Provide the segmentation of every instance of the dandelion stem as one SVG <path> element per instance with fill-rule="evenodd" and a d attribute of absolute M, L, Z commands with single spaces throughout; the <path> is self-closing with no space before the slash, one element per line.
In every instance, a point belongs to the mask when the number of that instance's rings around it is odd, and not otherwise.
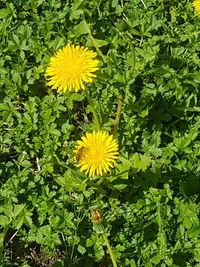
<path fill-rule="evenodd" d="M 106 237 L 105 233 L 102 233 L 102 235 L 106 244 L 107 248 L 109 253 L 114 267 L 117 267 L 117 264 L 114 256 L 110 245 L 109 242 L 108 238 Z"/>
<path fill-rule="evenodd" d="M 95 208 L 93 208 L 91 212 L 91 220 L 97 233 L 102 234 L 103 238 L 108 250 L 110 256 L 112 261 L 113 267 L 117 267 L 117 264 L 114 256 L 108 239 L 104 231 L 104 228 L 102 224 L 101 225 L 102 221 L 103 218 L 102 213 Z"/>
<path fill-rule="evenodd" d="M 89 104 L 93 114 L 96 125 L 97 130 L 99 131 L 101 129 L 100 120 L 99 122 L 99 117 L 94 107 L 92 99 L 90 97 L 89 92 L 88 94 L 87 90 L 85 90 L 86 96 L 88 100 Z"/>
<path fill-rule="evenodd" d="M 121 94 L 118 98 L 118 103 L 116 117 L 114 123 L 113 131 L 112 133 L 115 138 L 117 134 L 118 125 L 119 127 L 120 118 L 122 107 L 122 97 Z"/>

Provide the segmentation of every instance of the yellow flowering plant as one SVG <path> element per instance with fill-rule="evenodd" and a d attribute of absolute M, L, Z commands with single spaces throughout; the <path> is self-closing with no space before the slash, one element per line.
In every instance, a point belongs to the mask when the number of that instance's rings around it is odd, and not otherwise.
<path fill-rule="evenodd" d="M 119 123 L 119 112 L 117 112 L 117 124 L 114 125 L 114 131 L 112 135 L 106 132 L 101 130 L 101 124 L 97 113 L 93 105 L 93 102 L 86 87 L 86 83 L 91 83 L 96 76 L 95 71 L 99 69 L 100 61 L 96 58 L 97 54 L 89 49 L 79 45 L 68 44 L 62 48 L 50 58 L 50 61 L 46 70 L 46 76 L 48 80 L 48 84 L 51 88 L 64 93 L 72 91 L 78 92 L 82 89 L 85 93 L 93 113 L 97 131 L 93 131 L 92 133 L 88 133 L 79 140 L 74 151 L 76 163 L 78 167 L 90 177 L 97 176 L 102 176 L 110 171 L 118 157 L 118 145 L 115 137 L 116 127 Z"/>
<path fill-rule="evenodd" d="M 96 53 L 82 46 L 77 45 L 73 45 L 67 44 L 64 48 L 60 49 L 57 53 L 50 58 L 50 61 L 46 71 L 46 75 L 48 79 L 48 85 L 55 89 L 59 92 L 74 91 L 76 92 L 80 90 L 85 90 L 85 83 L 92 83 L 94 77 L 97 76 L 93 73 L 99 69 L 99 62 L 96 58 Z"/>
<path fill-rule="evenodd" d="M 81 171 L 83 171 L 90 176 L 101 176 L 109 171 L 114 165 L 114 163 L 118 157 L 118 145 L 116 139 L 111 135 L 104 131 L 96 131 L 98 132 L 93 131 L 93 133 L 85 133 L 87 134 L 80 139 L 82 140 L 77 141 L 77 145 L 75 151 L 75 156 L 77 164 Z"/>
<path fill-rule="evenodd" d="M 200 0 L 194 0 L 193 2 L 193 6 L 196 14 L 199 16 L 200 16 Z"/>
<path fill-rule="evenodd" d="M 200 50 L 199 46 L 200 26 L 200 0 L 182 0 L 88 1 L 64 1 L 2 0 L 0 6 L 1 43 L 0 76 L 1 97 L 0 106 L 0 185 L 0 266 L 92 266 L 125 266 L 149 267 L 156 266 L 200 266 L 199 234 L 200 216 L 200 166 L 199 162 L 200 156 Z"/>
<path fill-rule="evenodd" d="M 48 85 L 59 92 L 76 91 L 84 90 L 94 117 L 97 131 L 88 132 L 79 139 L 74 150 L 74 158 L 79 169 L 90 177 L 102 177 L 113 168 L 119 155 L 119 150 L 117 140 L 115 138 L 120 116 L 122 103 L 121 98 L 119 98 L 116 118 L 114 125 L 113 133 L 111 134 L 101 129 L 101 124 L 97 113 L 94 107 L 93 102 L 86 88 L 85 84 L 92 83 L 94 77 L 97 76 L 93 73 L 99 69 L 99 62 L 96 58 L 96 53 L 88 49 L 78 45 L 73 45 L 67 44 L 64 48 L 60 49 L 55 55 L 50 58 L 50 61 L 46 71 L 46 75 L 48 78 Z M 112 261 L 114 267 L 118 267 L 107 237 L 105 233 L 101 233 L 103 237 Z M 93 224 L 101 224 L 101 215 L 96 209 L 92 209 L 92 220 Z"/>

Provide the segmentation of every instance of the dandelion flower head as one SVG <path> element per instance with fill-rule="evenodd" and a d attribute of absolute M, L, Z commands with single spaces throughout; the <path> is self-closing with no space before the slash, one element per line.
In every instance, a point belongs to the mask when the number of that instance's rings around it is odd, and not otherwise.
<path fill-rule="evenodd" d="M 110 171 L 110 170 L 114 165 L 114 163 L 118 157 L 118 145 L 116 139 L 111 135 L 104 131 L 96 131 L 98 132 L 93 131 L 92 133 L 88 133 L 79 140 L 74 151 L 77 164 L 81 171 L 83 171 L 90 176 L 101 176 L 106 173 Z"/>
<path fill-rule="evenodd" d="M 64 48 L 60 49 L 57 53 L 50 58 L 50 61 L 46 71 L 46 75 L 48 80 L 48 85 L 52 87 L 52 89 L 56 89 L 58 92 L 63 91 L 63 92 L 70 91 L 74 91 L 76 92 L 82 89 L 85 90 L 85 83 L 91 83 L 96 75 L 92 73 L 99 69 L 98 64 L 99 66 L 99 61 L 95 58 L 97 54 L 89 49 L 82 46 L 77 45 L 73 45 L 67 44 Z"/>
<path fill-rule="evenodd" d="M 193 2 L 193 6 L 197 15 L 200 16 L 200 0 L 194 0 Z"/>

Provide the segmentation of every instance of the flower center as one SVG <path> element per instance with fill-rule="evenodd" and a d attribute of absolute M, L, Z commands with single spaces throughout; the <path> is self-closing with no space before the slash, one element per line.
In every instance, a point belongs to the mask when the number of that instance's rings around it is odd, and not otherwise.
<path fill-rule="evenodd" d="M 88 158 L 91 162 L 95 163 L 100 162 L 105 159 L 105 151 L 103 147 L 98 147 L 100 146 L 91 148 L 90 149 L 88 152 Z"/>

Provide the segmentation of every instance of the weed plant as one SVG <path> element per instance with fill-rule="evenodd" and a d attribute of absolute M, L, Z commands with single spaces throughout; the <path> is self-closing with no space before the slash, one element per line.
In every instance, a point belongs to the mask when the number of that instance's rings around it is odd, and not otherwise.
<path fill-rule="evenodd" d="M 113 266 L 106 247 L 105 234 L 108 239 L 118 266 L 144 267 L 161 266 L 185 267 L 200 266 L 200 236 L 199 206 L 200 141 L 199 134 L 200 122 L 199 107 L 200 59 L 200 18 L 195 14 L 190 0 L 111 0 L 46 0 L 1 0 L 0 8 L 0 141 L 0 266 L 59 266 L 94 267 Z M 83 46 L 97 53 L 100 66 L 93 83 L 85 85 L 93 102 L 92 108 L 83 90 L 76 92 L 57 93 L 48 86 L 45 74 L 50 58 L 61 48 L 70 43 Z M 113 170 L 101 178 L 89 177 L 77 167 L 74 157 L 75 144 L 85 133 L 94 131 L 93 110 L 99 115 L 102 129 L 112 134 L 120 101 L 122 105 L 115 132 L 119 147 L 119 157 Z M 104 236 L 91 218 L 91 211 L 95 210 L 104 217 L 99 222 L 105 231 Z"/>

